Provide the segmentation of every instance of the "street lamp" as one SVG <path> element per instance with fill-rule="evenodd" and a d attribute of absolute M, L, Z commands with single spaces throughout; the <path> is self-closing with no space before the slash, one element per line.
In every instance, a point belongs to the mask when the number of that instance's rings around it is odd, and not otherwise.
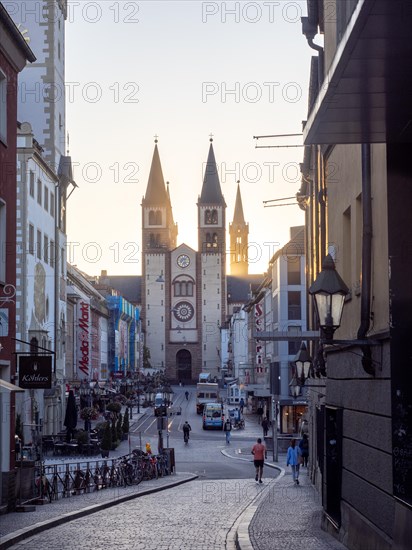
<path fill-rule="evenodd" d="M 296 398 L 300 395 L 301 389 L 301 387 L 298 382 L 295 375 L 293 377 L 289 384 L 291 395 L 295 398 Z"/>
<path fill-rule="evenodd" d="M 302 341 L 299 351 L 294 358 L 294 362 L 296 366 L 296 374 L 298 379 L 302 385 L 304 384 L 309 375 L 310 370 L 312 363 L 312 359 L 307 349 L 306 344 Z"/>
<path fill-rule="evenodd" d="M 313 296 L 320 327 L 325 336 L 326 340 L 332 340 L 334 332 L 340 327 L 345 297 L 350 291 L 336 270 L 334 261 L 329 253 L 325 258 L 322 264 L 322 270 L 307 292 Z"/>

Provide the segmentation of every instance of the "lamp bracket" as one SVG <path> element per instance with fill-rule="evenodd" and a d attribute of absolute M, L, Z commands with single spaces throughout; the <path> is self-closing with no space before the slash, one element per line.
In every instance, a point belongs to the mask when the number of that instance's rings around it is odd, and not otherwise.
<path fill-rule="evenodd" d="M 320 343 L 326 345 L 350 345 L 369 346 L 373 346 L 382 345 L 382 341 L 379 340 L 367 339 L 341 340 L 335 339 L 324 339 L 320 338 Z"/>

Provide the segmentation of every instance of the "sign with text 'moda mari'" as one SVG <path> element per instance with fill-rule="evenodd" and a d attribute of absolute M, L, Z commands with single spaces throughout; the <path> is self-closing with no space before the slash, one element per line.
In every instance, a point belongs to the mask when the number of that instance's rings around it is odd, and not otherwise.
<path fill-rule="evenodd" d="M 31 356 L 19 356 L 19 386 L 24 389 L 50 389 L 52 384 L 52 356 Z"/>

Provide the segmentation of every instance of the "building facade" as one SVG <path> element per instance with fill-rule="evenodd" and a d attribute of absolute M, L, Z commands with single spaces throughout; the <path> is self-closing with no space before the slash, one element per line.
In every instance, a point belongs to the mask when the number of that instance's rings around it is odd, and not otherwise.
<path fill-rule="evenodd" d="M 304 133 L 306 148 L 303 166 L 303 182 L 298 199 L 305 209 L 309 247 L 307 270 L 310 285 L 321 269 L 322 259 L 329 253 L 349 289 L 340 326 L 333 337 L 347 343 L 326 346 L 320 356 L 313 347 L 314 369 L 324 386 L 321 401 L 314 389 L 309 389 L 311 409 L 312 479 L 321 490 L 324 510 L 324 527 L 351 548 L 407 549 L 411 540 L 412 497 L 411 428 L 412 394 L 411 371 L 406 365 L 410 316 L 406 306 L 411 300 L 411 276 L 409 214 L 411 170 L 408 155 L 411 140 L 409 96 L 411 92 L 410 33 L 412 18 L 409 2 L 398 3 L 357 0 L 308 3 L 308 18 L 303 19 L 303 31 L 310 45 L 320 53 L 312 60 L 309 111 Z M 316 34 L 324 34 L 324 47 L 314 45 Z M 325 18 L 326 10 L 334 10 L 335 18 Z M 315 329 L 317 321 L 310 310 L 310 321 Z"/>
<path fill-rule="evenodd" d="M 15 360 L 16 314 L 15 304 L 16 296 L 16 215 L 17 200 L 16 181 L 17 105 L 18 75 L 28 62 L 35 62 L 35 56 L 5 9 L 0 2 L 0 174 L 0 404 L 3 420 L 0 424 L 0 505 L 7 504 L 11 510 L 16 500 L 8 497 L 14 495 L 15 463 L 15 393 L 19 388 L 15 386 L 16 378 Z"/>
<path fill-rule="evenodd" d="M 201 193 L 198 200 L 198 252 L 185 244 L 177 245 L 177 226 L 174 222 L 169 192 L 164 182 L 157 144 L 156 142 L 146 193 L 142 201 L 143 239 L 142 308 L 146 345 L 150 351 L 152 367 L 163 369 L 171 380 L 196 381 L 200 372 L 209 372 L 213 378 L 220 376 L 220 328 L 226 320 L 226 204 L 221 190 L 212 141 L 209 150 Z"/>
<path fill-rule="evenodd" d="M 43 353 L 47 350 L 53 351 L 54 329 L 56 322 L 54 304 L 61 299 L 56 293 L 56 260 L 56 188 L 58 184 L 58 177 L 43 158 L 43 150 L 35 139 L 30 123 L 22 123 L 18 129 L 17 142 L 17 194 L 18 198 L 17 215 L 17 271 L 16 286 L 18 296 L 16 300 L 16 346 L 17 353 Z M 34 389 L 27 390 L 19 399 L 18 411 L 26 427 L 24 436 L 26 441 L 31 440 L 32 425 L 41 422 L 45 434 L 57 433 L 60 429 L 61 415 L 60 405 L 62 396 L 61 386 L 56 386 L 54 390 Z"/>

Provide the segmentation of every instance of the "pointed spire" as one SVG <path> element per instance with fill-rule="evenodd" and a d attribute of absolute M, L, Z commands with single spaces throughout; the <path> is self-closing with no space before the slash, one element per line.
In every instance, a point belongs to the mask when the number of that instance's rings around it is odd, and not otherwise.
<path fill-rule="evenodd" d="M 214 139 L 210 138 L 210 145 L 208 157 L 205 169 L 203 185 L 201 195 L 199 200 L 199 204 L 225 204 L 221 190 L 217 167 L 212 143 Z"/>
<path fill-rule="evenodd" d="M 246 224 L 245 223 L 241 196 L 240 189 L 240 182 L 238 181 L 237 193 L 236 198 L 235 207 L 234 211 L 233 224 L 242 225 Z"/>
<path fill-rule="evenodd" d="M 169 201 L 164 181 L 158 148 L 157 143 L 157 137 L 155 140 L 155 146 L 152 161 L 145 198 L 145 204 L 160 205 L 166 205 Z"/>

